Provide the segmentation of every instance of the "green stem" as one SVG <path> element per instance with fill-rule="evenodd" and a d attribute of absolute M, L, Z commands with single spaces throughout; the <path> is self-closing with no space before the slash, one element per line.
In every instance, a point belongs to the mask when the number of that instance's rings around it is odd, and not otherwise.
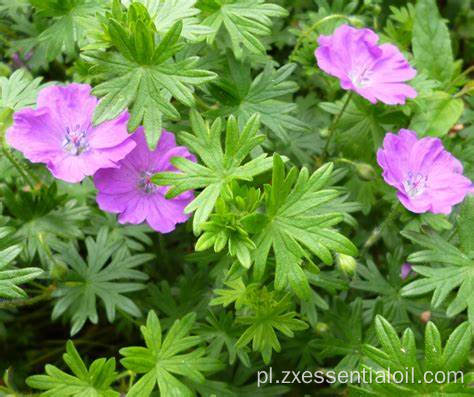
<path fill-rule="evenodd" d="M 16 169 L 18 172 L 29 186 L 30 186 L 31 190 L 35 190 L 34 182 L 28 175 L 20 164 L 14 157 L 11 153 L 9 149 L 6 145 L 4 138 L 3 137 L 1 138 L 2 144 L 2 148 L 1 146 L 2 151 L 5 156 Z"/>
<path fill-rule="evenodd" d="M 53 280 L 61 277 L 61 269 L 66 269 L 65 268 L 65 265 L 60 265 L 62 264 L 58 263 L 53 254 L 49 246 L 45 241 L 43 232 L 39 232 L 38 235 L 38 239 L 40 243 L 41 246 L 45 252 L 51 263 L 49 265 L 49 269 L 50 275 Z M 59 274 L 57 273 L 60 272 Z"/>
<path fill-rule="evenodd" d="M 208 105 L 205 101 L 200 98 L 200 97 L 196 95 L 194 96 L 196 104 L 202 107 L 205 111 L 211 110 L 215 109 L 211 106 L 213 105 Z"/>
<path fill-rule="evenodd" d="M 337 114 L 333 120 L 328 130 L 328 135 L 326 143 L 323 152 L 323 160 L 325 160 L 326 159 L 328 155 L 328 151 L 332 137 L 333 137 L 335 129 L 342 115 L 346 109 L 352 97 L 354 91 L 350 91 L 346 98 L 346 99 L 341 109 Z"/>
<path fill-rule="evenodd" d="M 474 72 L 474 65 L 472 65 L 465 70 L 453 80 L 450 82 L 446 89 L 446 91 L 455 86 L 458 82 L 459 81 L 472 72 Z M 455 95 L 456 98 L 459 95 Z"/>
<path fill-rule="evenodd" d="M 133 387 L 136 375 L 136 373 L 132 371 L 131 372 L 129 380 L 128 390 L 129 390 Z"/>
<path fill-rule="evenodd" d="M 364 254 L 375 244 L 379 241 L 382 236 L 382 234 L 386 227 L 392 222 L 393 222 L 398 215 L 401 208 L 400 202 L 393 205 L 391 211 L 385 219 L 379 226 L 375 227 L 369 237 L 366 241 L 361 251 L 360 255 Z"/>
<path fill-rule="evenodd" d="M 42 301 L 50 299 L 51 295 L 55 288 L 55 286 L 50 286 L 46 291 L 41 294 L 31 298 L 21 299 L 8 300 L 0 301 L 0 309 L 9 309 L 26 306 L 30 306 Z"/>
<path fill-rule="evenodd" d="M 5 135 L 6 130 L 10 123 L 7 121 L 11 118 L 12 110 L 7 107 L 0 115 L 0 141 L 1 151 L 10 162 L 13 165 L 24 180 L 30 187 L 33 191 L 35 188 L 35 183 L 39 183 L 40 181 L 26 169 L 16 160 L 6 142 Z"/>
<path fill-rule="evenodd" d="M 317 31 L 317 28 L 321 25 L 331 20 L 336 19 L 345 19 L 350 22 L 350 17 L 346 15 L 340 14 L 334 14 L 325 17 L 319 20 L 314 23 L 309 28 L 305 29 L 299 37 L 291 54 L 290 53 L 290 58 L 292 58 L 297 51 L 301 46 L 304 41 L 313 31 Z"/>

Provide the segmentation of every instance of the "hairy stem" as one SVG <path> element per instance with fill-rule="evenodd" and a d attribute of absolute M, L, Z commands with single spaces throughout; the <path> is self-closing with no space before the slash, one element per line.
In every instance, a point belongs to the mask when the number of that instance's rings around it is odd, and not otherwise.
<path fill-rule="evenodd" d="M 328 129 L 328 135 L 326 143 L 323 152 L 323 160 L 325 160 L 328 156 L 329 155 L 328 151 L 333 135 L 338 123 L 339 123 L 340 119 L 347 107 L 352 97 L 354 91 L 350 91 L 347 96 L 345 101 L 340 111 L 337 113 Z"/>
<path fill-rule="evenodd" d="M 294 55 L 302 45 L 304 41 L 312 32 L 317 31 L 318 27 L 329 21 L 336 19 L 345 19 L 349 22 L 351 18 L 349 16 L 341 14 L 334 14 L 325 17 L 317 21 L 312 25 L 303 31 L 299 37 L 291 54 L 290 55 L 290 59 L 294 57 Z"/>
<path fill-rule="evenodd" d="M 26 306 L 30 306 L 42 301 L 50 299 L 52 292 L 57 288 L 53 285 L 49 286 L 44 292 L 34 297 L 22 299 L 6 300 L 0 300 L 0 309 L 9 309 Z"/>
<path fill-rule="evenodd" d="M 366 241 L 361 251 L 361 255 L 365 254 L 371 247 L 379 241 L 382 236 L 382 234 L 386 227 L 392 222 L 393 222 L 398 215 L 401 208 L 400 202 L 398 202 L 392 206 L 391 210 L 388 215 L 380 225 L 374 228 L 369 237 Z"/>

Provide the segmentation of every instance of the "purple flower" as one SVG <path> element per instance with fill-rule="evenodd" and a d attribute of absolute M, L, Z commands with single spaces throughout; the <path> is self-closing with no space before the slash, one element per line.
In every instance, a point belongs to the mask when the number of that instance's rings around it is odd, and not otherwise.
<path fill-rule="evenodd" d="M 168 233 L 175 229 L 177 223 L 185 222 L 190 216 L 184 213 L 184 208 L 194 199 L 193 191 L 187 191 L 172 199 L 166 199 L 165 195 L 170 187 L 154 185 L 151 181 L 152 174 L 162 171 L 173 171 L 177 169 L 169 161 L 174 157 L 183 157 L 195 161 L 194 157 L 185 147 L 177 146 L 173 134 L 164 130 L 163 131 L 155 151 L 150 151 L 145 140 L 143 129 L 141 127 L 131 136 L 137 146 L 119 164 L 118 168 L 102 169 L 95 174 L 94 181 L 98 190 L 97 199 L 98 205 L 102 210 L 114 213 L 119 213 L 119 222 L 137 224 L 141 223 L 146 220 L 150 227 L 161 233 Z"/>
<path fill-rule="evenodd" d="M 27 67 L 26 62 L 32 58 L 33 54 L 33 52 L 29 51 L 22 57 L 19 52 L 14 52 L 11 58 L 12 60 L 12 65 L 14 69 L 18 69 L 23 67 Z"/>
<path fill-rule="evenodd" d="M 384 139 L 383 146 L 377 153 L 377 161 L 383 170 L 382 175 L 386 183 L 395 187 L 398 191 L 397 195 L 402 204 L 409 210 L 416 213 L 430 212 L 447 214 L 451 212 L 452 206 L 463 201 L 464 197 L 472 190 L 472 183 L 468 178 L 462 175 L 463 170 L 462 163 L 445 150 L 439 138 L 427 137 L 418 139 L 415 132 L 401 128 L 398 135 L 387 133 Z"/>
<path fill-rule="evenodd" d="M 92 116 L 99 100 L 90 94 L 91 86 L 83 84 L 70 84 L 66 86 L 49 86 L 40 91 L 36 109 L 26 108 L 15 113 L 13 124 L 9 129 L 6 136 L 8 144 L 23 153 L 26 158 L 35 163 L 45 163 L 53 175 L 57 178 L 69 182 L 79 182 L 87 176 L 91 176 L 100 168 L 116 166 L 116 162 L 122 159 L 136 146 L 127 131 L 127 124 L 129 116 L 126 111 L 116 118 L 96 126 L 92 126 Z"/>
<path fill-rule="evenodd" d="M 412 265 L 409 263 L 404 263 L 401 267 L 400 275 L 403 281 L 404 280 L 409 276 L 409 275 L 412 271 Z"/>
<path fill-rule="evenodd" d="M 318 40 L 319 46 L 315 52 L 318 66 L 327 73 L 338 78 L 342 88 L 354 91 L 374 104 L 378 100 L 389 105 L 404 104 L 406 98 L 414 98 L 418 94 L 415 90 L 404 82 L 415 77 L 417 71 L 412 68 L 397 47 L 391 44 L 378 45 L 378 35 L 369 29 L 357 29 L 343 24 L 335 30 L 332 35 L 327 36 L 321 35 Z"/>

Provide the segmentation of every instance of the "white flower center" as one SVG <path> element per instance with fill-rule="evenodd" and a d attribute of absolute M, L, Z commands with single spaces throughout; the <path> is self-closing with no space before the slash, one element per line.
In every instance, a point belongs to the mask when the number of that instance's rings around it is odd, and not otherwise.
<path fill-rule="evenodd" d="M 403 184 L 406 194 L 411 198 L 417 197 L 422 194 L 425 190 L 427 183 L 427 176 L 423 175 L 419 173 L 408 172 L 407 178 L 404 180 Z"/>
<path fill-rule="evenodd" d="M 154 184 L 151 180 L 153 173 L 152 173 L 148 171 L 145 171 L 141 173 L 140 178 L 138 184 L 138 188 L 147 194 L 151 194 L 156 192 L 158 188 L 158 186 Z"/>
<path fill-rule="evenodd" d="M 361 67 L 355 68 L 348 73 L 348 76 L 353 84 L 358 88 L 363 88 L 371 85 L 372 82 L 373 72 L 369 66 L 364 65 Z"/>
<path fill-rule="evenodd" d="M 81 130 L 80 126 L 76 125 L 72 130 L 68 126 L 66 129 L 66 133 L 62 145 L 65 150 L 71 154 L 76 156 L 88 150 L 89 146 L 86 137 L 88 131 Z"/>

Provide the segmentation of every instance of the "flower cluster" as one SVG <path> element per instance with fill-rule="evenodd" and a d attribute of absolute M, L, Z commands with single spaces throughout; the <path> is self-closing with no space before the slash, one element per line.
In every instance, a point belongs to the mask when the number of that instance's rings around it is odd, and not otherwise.
<path fill-rule="evenodd" d="M 175 229 L 177 223 L 185 222 L 189 216 L 183 213 L 184 207 L 192 200 L 193 194 L 190 190 L 171 200 L 164 198 L 167 188 L 156 186 L 150 182 L 151 175 L 158 171 L 173 170 L 170 159 L 176 155 L 195 160 L 186 148 L 177 146 L 173 134 L 164 130 L 156 149 L 149 151 L 141 128 L 131 136 L 127 131 L 129 115 L 127 110 L 114 119 L 94 126 L 92 122 L 93 114 L 99 100 L 91 94 L 90 85 L 72 83 L 66 86 L 48 86 L 39 93 L 36 109 L 26 108 L 15 113 L 13 123 L 5 136 L 9 145 L 23 153 L 31 162 L 44 163 L 56 178 L 73 183 L 82 181 L 85 177 L 95 175 L 94 180 L 99 191 L 97 201 L 101 209 L 115 213 L 120 213 L 119 219 L 121 223 L 140 223 L 146 220 L 151 227 L 159 232 L 166 233 Z"/>
<path fill-rule="evenodd" d="M 377 162 L 383 170 L 383 177 L 386 183 L 396 188 L 398 199 L 409 210 L 416 213 L 428 212 L 449 214 L 453 206 L 461 202 L 472 189 L 472 182 L 462 174 L 463 170 L 462 164 L 444 148 L 440 139 L 431 137 L 417 138 L 416 132 L 401 128 L 398 135 L 388 132 L 384 139 L 383 146 L 377 153 Z M 319 46 L 315 52 L 318 65 L 325 72 L 338 78 L 342 88 L 353 91 L 373 103 L 380 101 L 388 105 L 403 104 L 407 98 L 415 98 L 417 93 L 413 88 L 404 82 L 415 77 L 416 72 L 396 47 L 390 44 L 377 45 L 379 39 L 376 33 L 369 29 L 357 29 L 343 24 L 329 36 L 321 35 L 318 40 Z"/>
<path fill-rule="evenodd" d="M 39 93 L 36 109 L 26 108 L 15 113 L 13 125 L 7 132 L 7 142 L 33 162 L 44 163 L 56 178 L 73 183 L 82 181 L 85 177 L 94 175 L 94 181 L 98 190 L 97 201 L 102 210 L 119 214 L 119 222 L 137 224 L 145 221 L 155 230 L 164 233 L 174 230 L 176 224 L 188 220 L 183 208 L 193 199 L 193 192 L 186 192 L 171 200 L 164 198 L 168 187 L 158 187 L 151 182 L 151 177 L 155 172 L 175 170 L 169 161 L 174 155 L 195 160 L 186 148 L 177 146 L 173 135 L 164 130 L 156 150 L 150 151 L 145 140 L 143 129 L 139 128 L 131 137 L 127 130 L 129 115 L 127 110 L 114 119 L 94 126 L 92 118 L 99 101 L 93 96 L 89 85 L 72 83 L 66 86 L 48 86 Z M 462 174 L 463 170 L 461 163 L 445 150 L 440 139 L 428 137 L 418 139 L 415 132 L 402 129 L 398 135 L 388 133 L 377 155 L 378 164 L 382 167 L 385 181 L 397 189 L 400 202 L 409 210 L 416 213 L 430 212 L 449 214 L 453 205 L 462 201 L 472 189 L 472 182 Z M 389 105 L 403 104 L 407 98 L 416 98 L 417 92 L 405 82 L 417 74 L 394 44 L 378 44 L 379 37 L 369 29 L 357 29 L 343 24 L 329 36 L 320 35 L 315 53 L 319 68 L 339 79 L 343 89 L 354 91 L 374 104 L 379 101 Z"/>

